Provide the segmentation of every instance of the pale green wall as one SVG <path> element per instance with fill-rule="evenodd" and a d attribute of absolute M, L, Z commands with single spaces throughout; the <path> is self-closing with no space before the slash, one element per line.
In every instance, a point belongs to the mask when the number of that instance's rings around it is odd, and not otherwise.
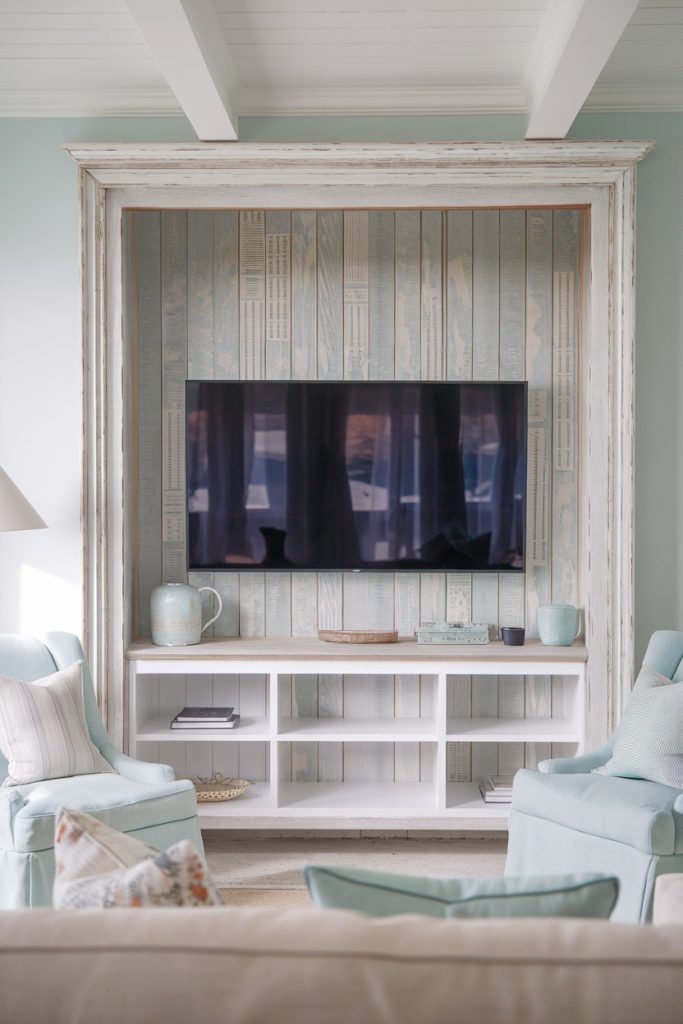
<path fill-rule="evenodd" d="M 183 119 L 0 119 L 0 463 L 12 474 L 48 522 L 50 530 L 0 536 L 0 632 L 20 629 L 79 628 L 80 341 L 77 178 L 74 165 L 58 147 L 64 141 L 186 141 L 195 135 Z M 683 626 L 683 544 L 679 539 L 683 497 L 683 475 L 678 483 L 678 468 L 683 456 L 683 424 L 676 399 L 682 390 L 683 295 L 683 114 L 581 115 L 570 134 L 571 138 L 652 138 L 658 146 L 640 168 L 638 194 L 636 537 L 636 631 L 639 656 L 653 628 Z M 243 119 L 239 128 L 242 141 L 417 141 L 521 139 L 525 121 L 517 115 L 478 117 L 315 118 Z"/>

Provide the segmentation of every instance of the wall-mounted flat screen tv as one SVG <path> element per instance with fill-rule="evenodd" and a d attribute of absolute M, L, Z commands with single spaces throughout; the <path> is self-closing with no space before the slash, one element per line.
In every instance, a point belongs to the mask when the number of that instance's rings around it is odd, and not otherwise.
<path fill-rule="evenodd" d="M 188 567 L 194 570 L 381 570 L 523 571 L 525 562 L 526 449 L 526 383 L 520 382 L 322 382 L 188 381 L 186 388 L 186 436 Z"/>

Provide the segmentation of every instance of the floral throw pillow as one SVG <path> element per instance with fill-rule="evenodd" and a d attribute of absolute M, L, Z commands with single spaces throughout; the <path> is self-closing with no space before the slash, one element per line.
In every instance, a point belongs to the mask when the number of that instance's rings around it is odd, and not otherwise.
<path fill-rule="evenodd" d="M 190 841 L 183 840 L 161 853 L 131 837 L 121 833 L 85 813 L 60 810 L 56 822 L 55 845 L 56 875 L 53 891 L 53 906 L 57 909 L 87 909 L 117 907 L 144 907 L 215 906 L 223 904 L 202 857 Z"/>

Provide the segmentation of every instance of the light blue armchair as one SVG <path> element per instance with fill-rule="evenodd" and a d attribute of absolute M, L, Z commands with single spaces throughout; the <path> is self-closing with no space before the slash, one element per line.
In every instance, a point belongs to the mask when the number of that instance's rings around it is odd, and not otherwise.
<path fill-rule="evenodd" d="M 160 849 L 183 839 L 190 839 L 201 852 L 203 848 L 197 815 L 195 790 L 189 780 L 176 780 L 172 769 L 168 766 L 137 761 L 122 754 L 112 745 L 101 721 L 88 668 L 84 662 L 84 700 L 90 738 L 116 773 L 82 775 L 0 789 L 0 908 L 50 905 L 54 872 L 54 812 L 61 806 L 90 813 L 113 827 Z M 85 658 L 79 640 L 70 633 L 49 633 L 43 643 L 34 637 L 18 635 L 0 635 L 0 673 L 27 681 L 36 680 Z M 7 762 L 0 753 L 0 781 L 7 777 Z"/>
<path fill-rule="evenodd" d="M 541 761 L 538 771 L 521 770 L 514 780 L 506 874 L 517 875 L 582 871 L 601 871 L 620 877 L 620 895 L 611 920 L 644 922 L 650 919 L 655 879 L 661 874 L 683 872 L 683 792 L 651 781 L 591 774 L 591 770 L 604 764 L 611 757 L 615 736 L 602 749 L 584 756 Z M 659 631 L 652 635 L 643 662 L 676 683 L 683 680 L 683 632 Z"/>

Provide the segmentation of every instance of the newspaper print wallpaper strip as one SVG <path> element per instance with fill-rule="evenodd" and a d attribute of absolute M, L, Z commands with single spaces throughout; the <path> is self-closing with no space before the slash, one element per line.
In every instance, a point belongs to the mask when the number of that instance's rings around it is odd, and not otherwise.
<path fill-rule="evenodd" d="M 184 491 L 182 389 L 187 376 L 214 378 L 319 379 L 529 379 L 530 387 L 529 557 L 526 578 L 509 574 L 341 574 L 193 573 L 191 583 L 217 587 L 224 601 L 224 612 L 213 628 L 214 635 L 314 635 L 318 628 L 394 628 L 409 636 L 421 619 L 478 617 L 494 624 L 520 622 L 533 635 L 535 609 L 546 600 L 576 601 L 578 267 L 580 210 L 513 210 L 139 211 L 124 214 L 125 242 L 132 274 L 129 331 L 135 335 L 138 364 L 139 551 L 136 620 L 140 635 L 148 633 L 148 594 L 160 579 L 184 579 Z M 406 676 L 369 688 L 369 681 L 303 677 L 290 682 L 293 714 L 428 715 L 432 682 Z M 430 752 L 405 744 L 376 744 L 367 750 L 297 743 L 283 769 L 298 779 L 357 777 L 420 779 L 431 771 Z M 561 683 L 542 679 L 478 679 L 453 677 L 448 687 L 452 716 L 539 716 L 561 702 Z M 449 777 L 460 782 L 489 771 L 507 772 L 548 755 L 547 747 L 511 744 L 483 749 L 455 743 L 449 753 Z M 266 703 L 266 681 L 219 682 L 214 687 L 232 686 L 256 711 Z M 242 752 L 253 764 L 201 764 L 203 773 L 217 768 L 233 774 L 266 773 L 265 752 Z M 188 701 L 199 682 L 184 681 Z"/>

